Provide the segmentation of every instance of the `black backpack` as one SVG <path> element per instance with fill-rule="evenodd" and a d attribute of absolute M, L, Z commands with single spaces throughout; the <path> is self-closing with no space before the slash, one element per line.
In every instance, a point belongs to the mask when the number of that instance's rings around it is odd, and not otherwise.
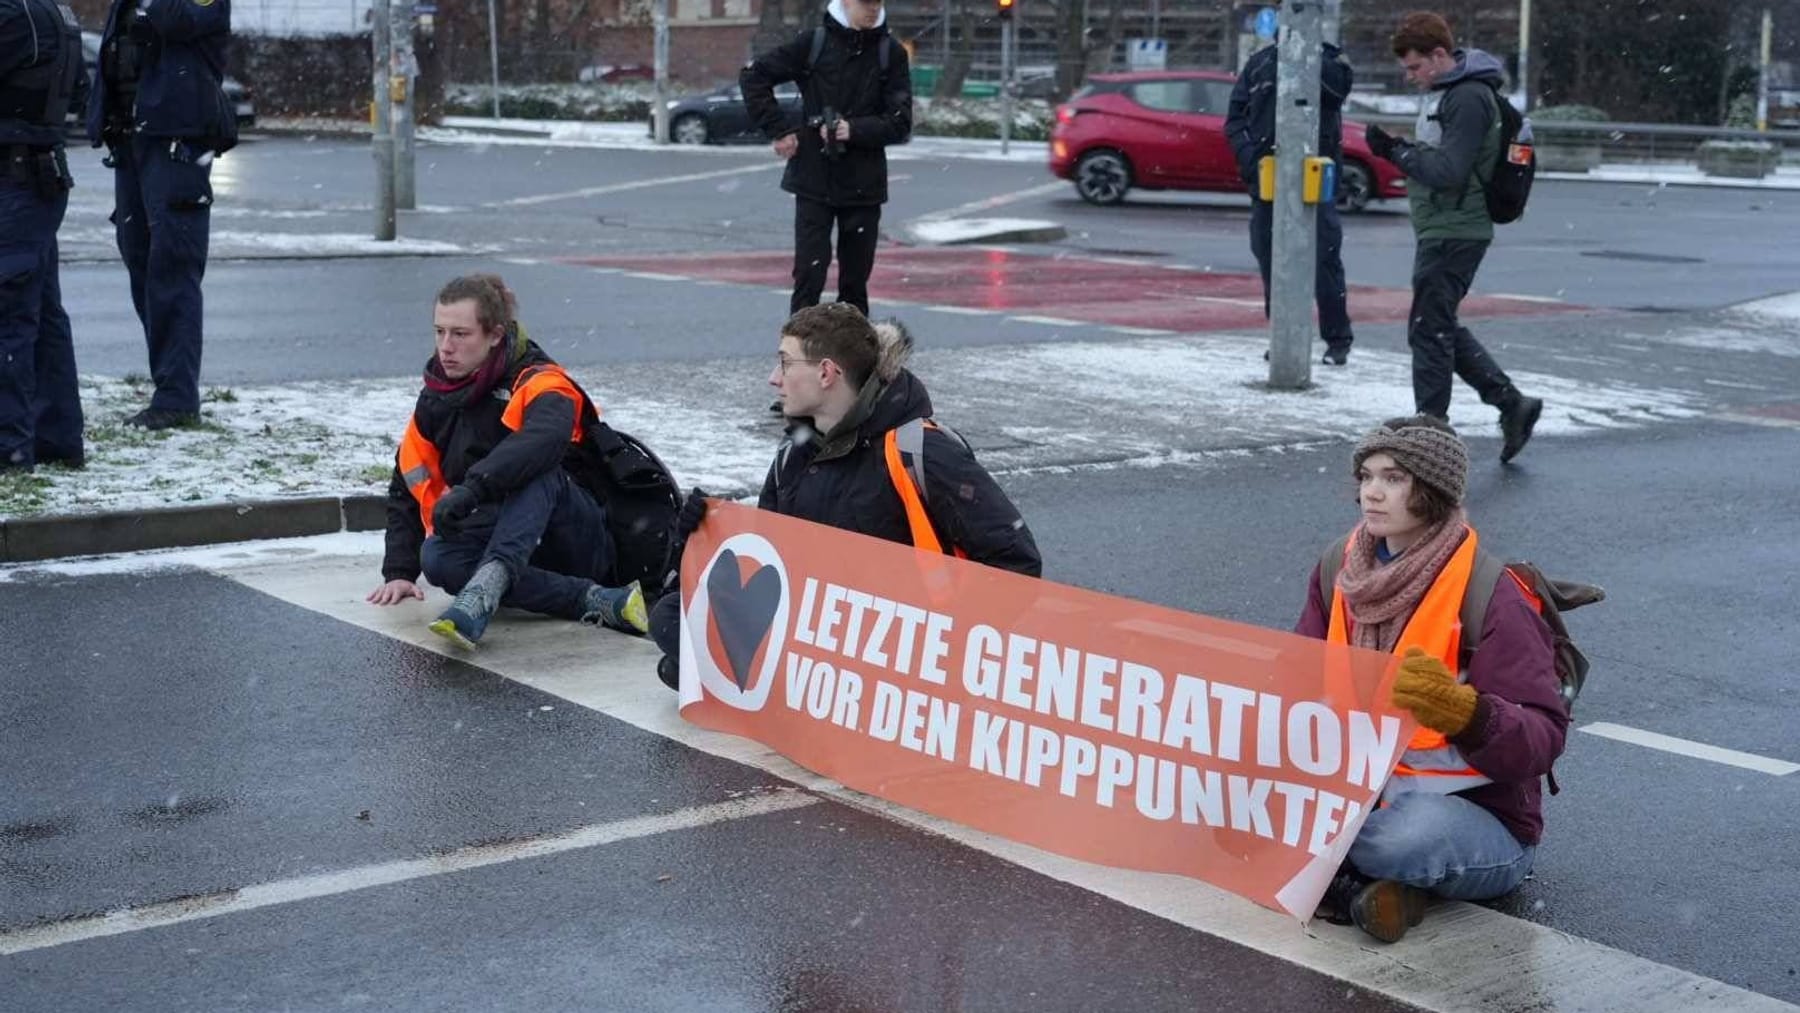
<path fill-rule="evenodd" d="M 661 592 L 667 575 L 673 522 L 682 502 L 681 489 L 670 471 L 650 449 L 638 439 L 599 420 L 597 412 L 583 390 L 583 441 L 564 462 L 576 481 L 589 491 L 603 508 L 616 553 L 612 582 L 621 585 L 638 580 L 647 601 Z"/>
<path fill-rule="evenodd" d="M 1537 165 L 1529 119 L 1513 106 L 1506 96 L 1484 81 L 1477 80 L 1468 82 L 1490 88 L 1497 102 L 1501 125 L 1501 134 L 1499 151 L 1487 177 L 1482 180 L 1489 218 L 1496 224 L 1510 224 L 1523 216 L 1531 190 Z"/>
<path fill-rule="evenodd" d="M 1582 689 L 1591 664 L 1572 639 L 1561 614 L 1605 599 L 1604 589 L 1590 584 L 1550 580 L 1531 562 L 1505 562 L 1479 549 L 1458 617 L 1464 631 L 1474 631 L 1461 639 L 1459 666 L 1466 670 L 1472 661 L 1495 586 L 1504 573 L 1524 590 L 1529 602 L 1534 599 L 1539 613 L 1552 632 L 1555 669 L 1564 703 L 1570 712 Z M 1348 538 L 1339 540 L 1320 558 L 1319 586 L 1326 609 L 1330 610 L 1335 579 L 1344 559 Z"/>

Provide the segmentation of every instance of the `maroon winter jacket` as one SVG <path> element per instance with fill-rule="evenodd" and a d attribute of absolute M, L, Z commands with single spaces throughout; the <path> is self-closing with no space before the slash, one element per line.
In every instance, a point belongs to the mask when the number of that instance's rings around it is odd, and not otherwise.
<path fill-rule="evenodd" d="M 1449 739 L 1474 768 L 1494 782 L 1457 793 L 1491 811 L 1523 845 L 1536 845 L 1542 836 L 1541 780 L 1563 749 L 1570 717 L 1560 695 L 1554 668 L 1551 631 L 1512 579 L 1503 573 L 1498 579 L 1468 671 L 1468 681 L 1479 693 L 1476 710 L 1468 728 Z M 1319 573 L 1316 565 L 1308 584 L 1308 600 L 1294 632 L 1325 640 L 1329 627 L 1328 603 L 1319 590 Z"/>

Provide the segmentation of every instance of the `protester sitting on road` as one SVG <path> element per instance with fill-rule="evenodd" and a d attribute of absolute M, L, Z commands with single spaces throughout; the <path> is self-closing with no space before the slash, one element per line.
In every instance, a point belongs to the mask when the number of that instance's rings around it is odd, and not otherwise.
<path fill-rule="evenodd" d="M 456 596 L 429 628 L 466 650 L 475 647 L 500 604 L 641 634 L 649 628 L 639 585 L 610 586 L 616 551 L 605 521 L 605 508 L 578 479 L 578 458 L 569 451 L 582 440 L 583 420 L 596 417 L 587 396 L 517 323 L 514 293 L 494 274 L 454 278 L 438 293 L 435 309 L 436 352 L 425 366 L 424 385 L 399 448 L 390 485 L 382 585 L 367 600 L 382 606 L 425 597 L 415 583 L 420 574 Z"/>
<path fill-rule="evenodd" d="M 1563 748 L 1569 717 L 1556 672 L 1550 630 L 1514 579 L 1477 548 L 1479 541 L 1462 508 L 1468 468 L 1468 448 L 1449 425 L 1431 414 L 1389 420 L 1363 437 L 1352 455 L 1363 521 L 1325 554 L 1308 584 L 1308 600 L 1295 632 L 1337 643 L 1403 654 L 1392 690 L 1392 704 L 1411 712 L 1419 724 L 1383 794 L 1381 807 L 1370 812 L 1320 910 L 1335 922 L 1353 923 L 1383 942 L 1395 942 L 1422 919 L 1428 895 L 1464 900 L 1488 899 L 1513 891 L 1530 872 L 1543 827 L 1540 783 Z M 1479 634 L 1460 644 L 1462 599 L 1481 573 L 1495 579 Z"/>
<path fill-rule="evenodd" d="M 905 366 L 913 340 L 897 321 L 873 325 L 848 302 L 801 308 L 781 327 L 776 364 L 769 377 L 790 423 L 759 496 L 759 508 L 866 535 L 937 551 L 959 552 L 974 561 L 1034 577 L 1041 575 L 1042 561 L 1032 534 L 1013 504 L 960 438 L 930 422 L 933 408 L 924 384 Z M 674 582 L 652 610 L 651 635 L 665 654 L 658 673 L 671 688 L 677 687 L 680 596 Z M 676 539 L 682 543 L 701 524 L 708 503 L 705 491 L 691 491 L 676 521 Z M 908 457 L 923 455 L 922 466 L 898 477 L 890 471 L 886 450 L 890 440 Z M 917 473 L 923 473 L 924 495 L 909 484 Z M 910 512 L 906 500 L 922 501 L 919 513 Z M 910 440 L 919 439 L 918 450 L 907 450 Z"/>

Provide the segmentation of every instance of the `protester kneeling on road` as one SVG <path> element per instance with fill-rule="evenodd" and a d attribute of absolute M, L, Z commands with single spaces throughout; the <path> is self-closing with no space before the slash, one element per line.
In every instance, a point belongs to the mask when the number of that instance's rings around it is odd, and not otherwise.
<path fill-rule="evenodd" d="M 424 385 L 399 448 L 390 485 L 382 584 L 367 599 L 382 606 L 424 596 L 415 583 L 420 574 L 456 596 L 429 628 L 463 648 L 474 648 L 499 605 L 641 633 L 648 629 L 643 595 L 636 581 L 612 587 L 617 550 L 606 523 L 605 507 L 579 479 L 584 428 L 597 424 L 597 411 L 585 394 L 517 323 L 515 296 L 496 275 L 472 275 L 453 279 L 438 293 L 434 317 L 437 350 L 424 369 Z"/>
<path fill-rule="evenodd" d="M 905 366 L 913 342 L 897 320 L 873 325 L 854 306 L 836 302 L 796 311 L 781 328 L 775 365 L 769 376 L 789 423 L 761 492 L 758 508 L 878 538 L 963 555 L 972 561 L 1034 577 L 1042 574 L 1042 560 L 1033 537 L 1017 509 L 962 439 L 931 421 L 932 405 L 924 384 Z M 658 673 L 671 688 L 677 687 L 680 597 L 673 583 L 652 610 L 651 635 L 665 654 Z M 697 489 L 691 492 L 676 521 L 674 557 L 705 516 L 707 494 Z M 890 442 L 916 465 L 895 476 L 887 462 Z M 914 486 L 922 473 L 924 489 Z"/>
<path fill-rule="evenodd" d="M 1431 414 L 1390 420 L 1363 437 L 1352 455 L 1362 522 L 1323 556 L 1309 583 L 1308 600 L 1295 632 L 1329 641 L 1404 655 L 1392 691 L 1392 704 L 1411 712 L 1419 724 L 1383 794 L 1381 807 L 1370 812 L 1320 910 L 1338 923 L 1352 922 L 1383 942 L 1395 942 L 1422 919 L 1428 895 L 1463 900 L 1489 899 L 1513 891 L 1530 872 L 1543 827 L 1540 782 L 1563 749 L 1569 717 L 1556 671 L 1551 630 L 1508 572 L 1485 557 L 1462 508 L 1468 468 L 1467 447 L 1449 425 Z M 1459 616 L 1474 579 L 1499 571 L 1480 631 L 1461 631 Z"/>

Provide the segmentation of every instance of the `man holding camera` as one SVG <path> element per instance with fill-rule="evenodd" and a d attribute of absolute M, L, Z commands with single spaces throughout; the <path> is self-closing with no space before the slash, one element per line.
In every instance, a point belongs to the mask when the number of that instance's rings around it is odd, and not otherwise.
<path fill-rule="evenodd" d="M 740 82 L 748 114 L 772 143 L 776 155 L 788 161 L 781 187 L 795 196 L 795 255 L 791 311 L 818 304 L 832 257 L 832 229 L 837 228 L 838 298 L 869 314 L 867 282 L 872 270 L 879 233 L 881 205 L 887 200 L 886 146 L 910 139 L 913 107 L 907 52 L 889 36 L 882 0 L 831 0 L 819 26 L 756 58 L 741 71 Z M 773 93 L 776 84 L 797 82 L 803 94 L 804 126 L 787 123 Z"/>

